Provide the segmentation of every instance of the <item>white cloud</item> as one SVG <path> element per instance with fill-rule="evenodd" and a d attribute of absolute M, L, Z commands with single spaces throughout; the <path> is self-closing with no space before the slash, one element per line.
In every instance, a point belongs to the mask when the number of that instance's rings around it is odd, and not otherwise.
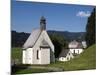
<path fill-rule="evenodd" d="M 76 16 L 83 17 L 88 17 L 92 14 L 88 11 L 84 12 L 86 11 L 79 11 L 76 15 Z"/>

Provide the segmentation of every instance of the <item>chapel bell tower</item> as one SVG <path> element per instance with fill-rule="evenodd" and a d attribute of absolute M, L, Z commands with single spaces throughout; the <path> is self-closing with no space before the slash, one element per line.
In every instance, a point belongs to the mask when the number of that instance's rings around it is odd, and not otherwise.
<path fill-rule="evenodd" d="M 40 20 L 40 29 L 42 30 L 46 30 L 46 20 L 43 15 Z"/>

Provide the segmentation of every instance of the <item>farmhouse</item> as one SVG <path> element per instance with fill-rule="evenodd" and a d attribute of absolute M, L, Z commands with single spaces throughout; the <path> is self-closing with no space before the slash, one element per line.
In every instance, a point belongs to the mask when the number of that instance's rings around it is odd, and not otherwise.
<path fill-rule="evenodd" d="M 55 61 L 54 52 L 54 46 L 47 33 L 46 28 L 46 19 L 42 16 L 40 20 L 40 29 L 37 29 L 33 30 L 29 37 L 24 44 L 22 50 L 23 48 L 23 55 L 22 60 L 23 58 L 22 63 L 25 64 L 50 64 L 50 63 Z"/>
<path fill-rule="evenodd" d="M 60 54 L 59 57 L 59 61 L 68 61 L 73 58 L 74 58 L 74 57 L 70 50 L 68 49 L 63 49 Z"/>
<path fill-rule="evenodd" d="M 75 41 L 77 40 L 72 40 L 74 41 L 70 42 L 68 46 L 69 46 L 69 50 L 74 54 L 79 54 L 83 52 L 84 51 L 83 48 L 82 43 Z"/>

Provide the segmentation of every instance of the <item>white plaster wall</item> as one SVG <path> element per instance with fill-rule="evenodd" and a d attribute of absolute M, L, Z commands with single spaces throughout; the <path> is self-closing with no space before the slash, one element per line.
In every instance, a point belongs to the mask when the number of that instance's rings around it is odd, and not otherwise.
<path fill-rule="evenodd" d="M 39 38 L 35 44 L 33 48 L 33 62 L 31 63 L 36 64 L 40 64 L 40 60 L 36 58 L 37 54 L 36 56 L 37 53 L 37 50 L 40 50 L 40 48 L 39 48 L 42 40 L 45 39 L 48 43 L 51 48 L 51 49 L 54 53 L 54 46 L 51 41 L 46 31 L 42 31 L 41 36 L 40 34 Z M 54 57 L 53 54 L 52 57 Z M 49 54 L 50 54 L 50 53 L 49 52 Z M 52 60 L 53 60 L 53 59 L 52 58 Z"/>
<path fill-rule="evenodd" d="M 32 64 L 41 64 L 39 62 L 41 61 L 38 59 L 37 58 L 37 51 L 38 49 L 40 55 L 40 50 L 39 46 L 37 46 L 33 48 L 33 56 L 32 60 L 33 58 Z M 40 56 L 39 57 L 40 59 Z"/>
<path fill-rule="evenodd" d="M 32 64 L 32 59 L 33 55 L 32 57 L 33 53 L 32 48 L 28 48 L 26 51 L 27 53 L 27 55 L 26 59 L 27 57 L 26 61 L 27 59 L 27 64 Z"/>
<path fill-rule="evenodd" d="M 26 64 L 26 52 L 27 51 L 23 50 L 22 55 L 22 63 L 25 64 Z"/>
<path fill-rule="evenodd" d="M 32 64 L 32 54 L 33 56 L 32 48 L 27 48 L 29 49 L 23 50 L 22 60 L 23 58 L 22 63 L 25 64 Z"/>
<path fill-rule="evenodd" d="M 66 58 L 67 57 L 61 57 L 60 56 L 59 61 L 67 61 Z"/>
<path fill-rule="evenodd" d="M 54 53 L 55 52 L 54 49 L 54 45 L 53 44 L 46 31 L 43 31 L 43 36 L 45 40 L 47 40 L 48 43 L 51 48 L 51 62 L 55 62 L 55 58 Z"/>
<path fill-rule="evenodd" d="M 87 46 L 86 41 L 82 41 L 83 48 L 86 48 Z"/>
<path fill-rule="evenodd" d="M 78 54 L 82 53 L 84 50 L 82 49 L 71 49 L 70 50 L 73 54 L 74 52 L 74 50 L 75 50 L 75 53 Z"/>
<path fill-rule="evenodd" d="M 34 50 L 33 55 L 33 64 L 50 64 L 50 49 L 42 49 L 41 47 L 41 51 L 39 47 L 38 47 Z M 38 55 L 39 59 L 37 59 L 37 49 L 39 52 L 38 54 L 39 56 Z"/>
<path fill-rule="evenodd" d="M 49 48 L 47 49 L 41 49 L 40 56 L 40 64 L 50 64 L 50 49 Z"/>
<path fill-rule="evenodd" d="M 66 57 L 66 58 L 69 57 L 69 59 L 74 58 L 74 57 L 71 51 L 69 51 Z"/>

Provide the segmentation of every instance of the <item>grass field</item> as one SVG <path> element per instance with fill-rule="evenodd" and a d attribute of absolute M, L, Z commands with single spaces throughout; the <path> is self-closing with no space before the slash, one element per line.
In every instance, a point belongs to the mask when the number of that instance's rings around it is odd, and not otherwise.
<path fill-rule="evenodd" d="M 35 68 L 29 68 L 28 69 L 29 65 L 22 64 L 18 64 L 12 67 L 12 74 L 25 74 L 34 73 L 38 73 L 51 72 L 47 69 Z"/>
<path fill-rule="evenodd" d="M 51 72 L 46 69 L 36 69 L 32 68 L 34 69 L 24 69 L 16 72 L 16 74 L 25 74 L 36 73 L 40 73 L 49 72 Z"/>
<path fill-rule="evenodd" d="M 18 73 L 16 74 L 23 73 L 35 73 L 48 72 L 52 72 L 47 68 L 51 67 L 60 68 L 64 70 L 62 71 L 69 71 L 78 70 L 82 70 L 95 69 L 96 67 L 96 45 L 92 45 L 92 46 L 88 48 L 81 54 L 77 56 L 73 59 L 67 62 L 60 62 L 56 61 L 55 63 L 52 63 L 48 65 L 43 66 L 42 64 L 42 66 L 38 65 L 31 65 L 31 67 L 34 67 L 29 69 L 30 68 L 27 68 L 23 69 L 19 68 L 20 70 L 15 71 L 14 73 Z M 22 56 L 21 58 L 22 51 L 21 53 L 21 48 L 12 48 L 12 59 L 17 59 L 21 60 Z M 38 69 L 40 68 L 34 68 L 35 67 L 45 67 L 45 69 L 40 69 L 42 68 Z"/>
<path fill-rule="evenodd" d="M 14 59 L 19 59 L 21 62 L 22 58 L 22 49 L 20 48 L 12 48 L 11 54 L 11 58 Z"/>

